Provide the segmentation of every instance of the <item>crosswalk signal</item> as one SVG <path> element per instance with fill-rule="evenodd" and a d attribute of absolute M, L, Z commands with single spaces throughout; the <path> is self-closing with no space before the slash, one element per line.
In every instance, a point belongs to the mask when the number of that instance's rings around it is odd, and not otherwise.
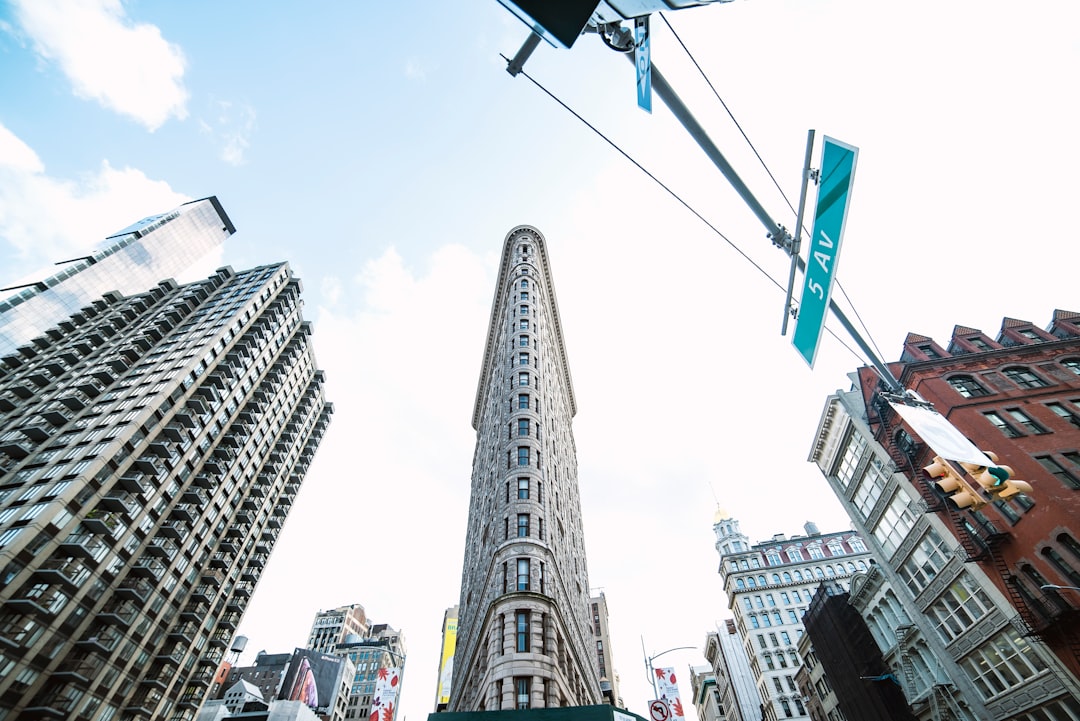
<path fill-rule="evenodd" d="M 968 483 L 962 475 L 954 469 L 952 465 L 940 457 L 935 457 L 930 465 L 923 468 L 923 472 L 927 478 L 936 479 L 934 485 L 941 491 L 949 495 L 947 501 L 957 509 L 977 510 L 988 504 L 975 487 Z"/>
<path fill-rule="evenodd" d="M 1020 493 L 1029 493 L 1033 490 L 1031 485 L 1024 481 L 1011 478 L 1014 472 L 1007 464 L 976 468 L 972 473 L 978 483 L 997 500 L 1006 500 Z M 997 464 L 998 458 L 994 453 L 988 451 L 986 455 Z"/>

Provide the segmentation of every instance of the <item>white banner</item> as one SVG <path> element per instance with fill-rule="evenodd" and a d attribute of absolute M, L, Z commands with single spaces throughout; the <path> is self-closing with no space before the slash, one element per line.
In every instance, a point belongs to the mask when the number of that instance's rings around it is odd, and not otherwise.
<path fill-rule="evenodd" d="M 379 669 L 372 699 L 371 713 L 369 721 L 394 721 L 397 708 L 397 699 L 400 689 L 401 669 L 394 667 Z"/>
<path fill-rule="evenodd" d="M 932 449 L 936 455 L 948 460 L 982 466 L 993 466 L 996 464 L 973 444 L 943 416 L 931 408 L 912 406 L 890 402 L 891 406 Z"/>
<path fill-rule="evenodd" d="M 674 668 L 669 667 L 655 669 L 657 687 L 660 699 L 666 702 L 670 711 L 672 721 L 684 721 L 683 709 L 679 695 Z"/>

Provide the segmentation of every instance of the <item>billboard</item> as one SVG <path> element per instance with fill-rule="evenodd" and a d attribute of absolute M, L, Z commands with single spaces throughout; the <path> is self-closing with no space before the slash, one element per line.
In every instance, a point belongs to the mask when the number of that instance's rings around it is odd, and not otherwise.
<path fill-rule="evenodd" d="M 658 668 L 654 670 L 656 677 L 656 685 L 660 699 L 666 703 L 670 712 L 670 721 L 683 721 L 684 717 L 683 709 L 679 695 L 674 668 L 669 667 L 665 668 Z"/>
<path fill-rule="evenodd" d="M 337 656 L 319 653 L 306 649 L 296 648 L 293 653 L 278 696 L 278 700 L 298 700 L 303 702 L 317 713 L 329 713 L 333 708 L 340 685 L 344 660 Z"/>
<path fill-rule="evenodd" d="M 454 655 L 456 646 L 457 618 L 447 616 L 444 622 L 442 651 L 440 660 L 437 693 L 437 705 L 443 705 L 448 704 L 452 686 Z"/>

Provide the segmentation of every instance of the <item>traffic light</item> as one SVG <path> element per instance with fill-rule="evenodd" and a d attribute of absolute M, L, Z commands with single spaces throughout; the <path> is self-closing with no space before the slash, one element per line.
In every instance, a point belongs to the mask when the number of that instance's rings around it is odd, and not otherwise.
<path fill-rule="evenodd" d="M 1020 493 L 1029 493 L 1033 490 L 1031 485 L 1024 481 L 1012 479 L 1013 469 L 1006 465 L 996 465 L 973 469 L 972 474 L 978 483 L 997 500 L 1006 500 Z M 999 458 L 992 451 L 985 454 L 996 464 Z"/>
<path fill-rule="evenodd" d="M 975 487 L 968 483 L 964 477 L 954 469 L 950 463 L 940 457 L 935 457 L 932 464 L 924 468 L 923 473 L 929 478 L 937 479 L 934 485 L 943 492 L 949 494 L 948 502 L 958 509 L 964 509 L 977 510 L 988 503 Z"/>

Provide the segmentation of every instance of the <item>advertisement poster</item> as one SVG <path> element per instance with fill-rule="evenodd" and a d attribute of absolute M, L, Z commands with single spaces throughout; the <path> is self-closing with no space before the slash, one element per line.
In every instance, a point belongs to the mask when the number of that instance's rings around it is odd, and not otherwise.
<path fill-rule="evenodd" d="M 397 707 L 397 698 L 400 690 L 401 668 L 391 667 L 379 669 L 376 683 L 372 700 L 371 713 L 369 721 L 394 721 Z"/>
<path fill-rule="evenodd" d="M 341 678 L 343 659 L 336 656 L 318 653 L 307 649 L 295 649 L 283 682 L 279 696 L 280 700 L 300 700 L 318 713 L 329 713 L 333 708 Z"/>

